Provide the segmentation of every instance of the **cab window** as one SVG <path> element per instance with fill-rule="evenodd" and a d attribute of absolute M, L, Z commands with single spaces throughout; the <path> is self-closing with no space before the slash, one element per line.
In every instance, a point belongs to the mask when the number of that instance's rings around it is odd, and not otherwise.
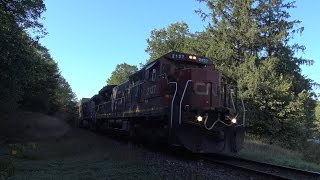
<path fill-rule="evenodd" d="M 156 80 L 156 69 L 153 69 L 152 71 L 151 80 L 154 81 Z"/>

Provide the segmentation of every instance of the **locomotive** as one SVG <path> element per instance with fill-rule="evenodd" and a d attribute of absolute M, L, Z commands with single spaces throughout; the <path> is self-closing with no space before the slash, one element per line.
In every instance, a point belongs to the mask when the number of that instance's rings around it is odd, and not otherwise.
<path fill-rule="evenodd" d="M 79 110 L 79 126 L 85 127 L 96 130 L 108 130 L 114 133 L 120 133 L 126 135 L 134 140 L 144 140 L 155 143 L 165 142 L 171 145 L 180 146 L 196 153 L 225 153 L 236 152 L 240 150 L 244 139 L 244 106 L 239 97 L 239 93 L 235 81 L 223 75 L 208 58 L 201 56 L 173 51 L 151 62 L 135 73 L 129 76 L 128 80 L 118 85 L 108 85 L 102 88 L 99 93 L 91 98 L 82 98 Z"/>

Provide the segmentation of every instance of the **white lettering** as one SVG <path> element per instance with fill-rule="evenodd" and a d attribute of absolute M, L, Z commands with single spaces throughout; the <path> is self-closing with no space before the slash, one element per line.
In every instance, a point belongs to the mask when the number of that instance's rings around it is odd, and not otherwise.
<path fill-rule="evenodd" d="M 147 88 L 147 95 L 151 95 L 156 93 L 156 85 L 154 85 L 152 86 Z"/>
<path fill-rule="evenodd" d="M 198 61 L 201 63 L 208 63 L 209 60 L 206 58 L 198 58 Z"/>

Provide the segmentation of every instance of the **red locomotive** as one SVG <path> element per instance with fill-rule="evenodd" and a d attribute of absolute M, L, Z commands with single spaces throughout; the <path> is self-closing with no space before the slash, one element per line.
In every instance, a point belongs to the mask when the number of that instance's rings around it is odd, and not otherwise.
<path fill-rule="evenodd" d="M 236 84 L 234 81 L 222 75 L 207 58 L 178 52 L 170 52 L 147 65 L 137 72 L 131 75 L 127 81 L 119 85 L 108 85 L 101 89 L 98 94 L 89 99 L 82 99 L 80 107 L 80 126 L 88 127 L 93 129 L 106 130 L 115 130 L 114 133 L 124 133 L 134 139 L 147 140 L 154 142 L 166 141 L 170 144 L 182 146 L 193 152 L 214 153 L 221 153 L 236 152 L 241 148 L 244 137 L 244 119 L 240 117 L 240 108 L 244 105 L 239 101 Z"/>

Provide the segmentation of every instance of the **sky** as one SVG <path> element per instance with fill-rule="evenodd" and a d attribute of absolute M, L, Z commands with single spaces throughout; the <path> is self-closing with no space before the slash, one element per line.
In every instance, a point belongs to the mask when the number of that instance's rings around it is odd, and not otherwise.
<path fill-rule="evenodd" d="M 191 32 L 202 31 L 206 25 L 194 11 L 200 8 L 202 9 L 206 7 L 195 0 L 163 0 L 159 1 L 143 0 L 121 0 L 123 1 L 112 0 L 45 0 L 47 11 L 43 14 L 44 20 L 42 21 L 49 34 L 40 41 L 42 45 L 46 46 L 54 60 L 58 63 L 61 73 L 69 83 L 72 89 L 79 99 L 86 97 L 91 97 L 99 91 L 102 87 L 106 85 L 106 80 L 111 76 L 111 72 L 115 69 L 116 65 L 125 62 L 139 67 L 139 63 L 145 63 L 149 56 L 145 51 L 147 44 L 146 39 L 150 37 L 150 31 L 166 27 L 172 23 L 179 21 L 183 21 L 187 23 Z M 304 28 L 302 35 L 296 35 L 293 41 L 302 45 L 307 46 L 305 52 L 297 54 L 297 56 L 315 60 L 314 66 L 302 66 L 302 73 L 309 78 L 320 83 L 320 38 L 319 34 L 320 30 L 320 25 L 318 17 L 320 17 L 320 1 L 302 0 L 297 0 L 296 4 L 297 8 L 291 10 L 291 18 L 302 20 L 301 24 Z M 315 92 L 320 93 L 319 89 Z"/>

